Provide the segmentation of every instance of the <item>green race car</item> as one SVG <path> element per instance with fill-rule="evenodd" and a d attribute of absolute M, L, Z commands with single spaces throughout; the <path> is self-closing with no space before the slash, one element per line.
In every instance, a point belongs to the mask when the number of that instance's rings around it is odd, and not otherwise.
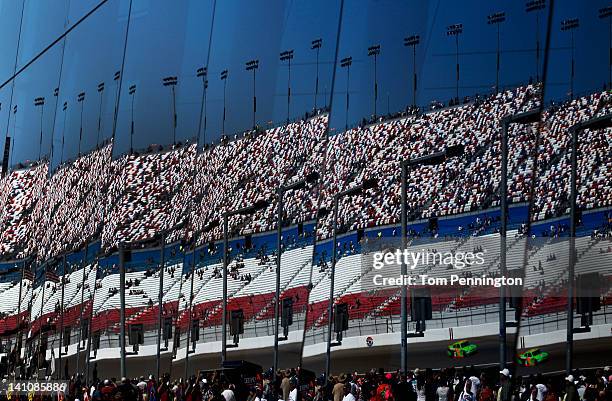
<path fill-rule="evenodd" d="M 447 347 L 447 355 L 452 358 L 462 358 L 473 355 L 477 350 L 477 345 L 474 344 L 467 340 L 462 340 L 453 343 Z"/>
<path fill-rule="evenodd" d="M 537 348 L 533 348 L 522 353 L 518 355 L 517 359 L 517 363 L 522 366 L 535 366 L 545 361 L 549 358 L 549 353 L 541 350 Z"/>

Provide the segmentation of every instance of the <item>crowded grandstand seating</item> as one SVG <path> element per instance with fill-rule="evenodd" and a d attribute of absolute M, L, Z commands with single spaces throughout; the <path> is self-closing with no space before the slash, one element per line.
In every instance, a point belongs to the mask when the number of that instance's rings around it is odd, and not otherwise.
<path fill-rule="evenodd" d="M 343 233 L 398 225 L 400 212 L 400 162 L 460 144 L 465 145 L 465 154 L 436 166 L 417 166 L 408 173 L 408 220 L 424 220 L 433 217 L 458 219 L 457 240 L 438 243 L 439 251 L 473 250 L 473 237 L 489 242 L 490 254 L 482 269 L 470 273 L 496 276 L 499 266 L 498 220 L 471 215 L 499 207 L 501 121 L 504 117 L 539 107 L 540 85 L 527 85 L 452 107 L 377 122 L 328 136 L 328 113 L 321 113 L 288 125 L 246 134 L 199 150 L 194 143 L 178 144 L 167 149 L 157 146 L 112 160 L 112 142 L 63 165 L 49 177 L 49 165 L 45 162 L 7 174 L 0 180 L 0 256 L 4 261 L 32 257 L 41 263 L 81 248 L 87 242 L 101 239 L 102 259 L 115 251 L 120 243 L 136 249 L 158 246 L 159 234 L 165 231 L 167 242 L 192 241 L 198 246 L 221 240 L 223 213 L 267 201 L 267 206 L 249 216 L 233 216 L 229 219 L 230 237 L 270 232 L 276 227 L 277 187 L 303 179 L 316 170 L 320 176 L 318 183 L 285 194 L 283 222 L 286 226 L 318 219 L 312 238 L 318 243 L 286 248 L 281 258 L 281 298 L 292 297 L 295 311 L 307 311 L 306 328 L 316 328 L 326 324 L 330 280 L 329 257 L 319 266 L 318 246 L 331 238 L 333 196 L 370 178 L 378 178 L 378 187 L 341 201 L 337 223 Z M 509 202 L 518 206 L 527 203 L 530 187 L 534 183 L 533 150 L 539 136 L 533 220 L 539 221 L 568 214 L 570 125 L 612 111 L 611 95 L 604 91 L 547 108 L 541 125 L 512 126 L 509 133 Z M 64 325 L 74 325 L 81 315 L 80 310 L 93 311 L 92 331 L 114 331 L 119 320 L 120 297 L 117 267 L 101 274 L 96 263 L 87 266 L 87 282 L 82 286 L 82 269 L 71 272 L 65 279 Z M 229 310 L 242 309 L 246 320 L 254 323 L 274 317 L 275 255 L 266 249 L 267 259 L 248 251 L 231 256 L 228 284 Z M 356 243 L 337 260 L 333 302 L 349 304 L 350 319 L 370 319 L 400 314 L 398 290 L 372 293 L 362 290 L 362 256 Z M 611 129 L 580 133 L 578 205 L 586 211 L 612 207 Z M 551 252 L 566 259 L 568 248 L 551 240 L 530 251 L 525 289 L 532 301 L 526 307 L 529 314 L 549 313 L 559 308 L 565 267 L 547 259 Z M 221 320 L 222 278 L 219 250 L 207 254 L 208 260 L 197 265 L 193 279 L 193 316 L 204 326 L 217 326 Z M 155 262 L 145 269 L 128 269 L 126 276 L 126 314 L 128 324 L 157 325 L 159 274 Z M 172 261 L 164 270 L 163 315 L 173 317 L 180 328 L 187 327 L 191 275 L 181 261 Z M 34 333 L 45 324 L 58 325 L 59 284 L 48 280 L 33 290 L 29 280 L 21 297 L 30 301 Z M 434 311 L 442 313 L 497 303 L 498 289 L 486 289 L 475 295 L 472 288 L 443 289 L 435 296 Z M 10 301 L 0 307 L 2 327 L 14 327 L 19 285 L 3 282 L 0 291 Z M 592 253 L 583 250 L 605 248 L 605 240 L 582 238 L 579 243 L 578 268 L 589 269 Z M 508 268 L 518 267 L 519 247 L 513 247 L 520 236 L 515 226 L 508 234 L 510 246 Z M 453 271 L 441 266 L 419 266 L 437 277 L 447 277 Z M 542 271 L 548 280 L 542 284 Z"/>
<path fill-rule="evenodd" d="M 221 238 L 220 225 L 201 233 L 210 222 L 220 220 L 224 211 L 251 205 L 260 200 L 270 201 L 269 207 L 249 217 L 234 216 L 229 223 L 238 232 L 266 232 L 275 226 L 275 188 L 318 169 L 322 176 L 319 190 L 306 189 L 288 193 L 285 200 L 286 218 L 296 223 L 314 217 L 318 206 L 330 210 L 332 195 L 369 177 L 379 177 L 378 189 L 346 201 L 341 207 L 339 221 L 351 229 L 396 223 L 399 216 L 399 162 L 440 150 L 447 146 L 462 143 L 466 148 L 466 156 L 435 167 L 421 166 L 411 172 L 408 186 L 409 208 L 412 217 L 442 216 L 463 213 L 498 205 L 497 186 L 499 179 L 499 143 L 500 121 L 505 116 L 528 110 L 538 105 L 539 85 L 529 85 L 453 107 L 382 122 L 326 137 L 327 113 L 262 132 L 253 132 L 233 141 L 225 140 L 196 154 L 196 145 L 178 145 L 172 149 L 151 148 L 148 152 L 123 156 L 111 162 L 112 143 L 62 166 L 47 180 L 47 163 L 13 172 L 2 179 L 1 217 L 4 225 L 10 224 L 10 229 L 3 231 L 0 252 L 5 257 L 34 255 L 43 260 L 81 245 L 102 231 L 103 249 L 111 249 L 120 242 L 137 243 L 152 240 L 161 230 L 168 230 L 171 240 L 198 235 L 199 242 Z M 568 127 L 577 122 L 610 111 L 608 93 L 595 94 L 556 106 L 546 111 L 546 123 L 541 126 L 541 145 L 536 206 L 538 219 L 565 213 L 567 206 L 560 185 L 567 185 Z M 611 198 L 604 185 L 610 175 L 609 161 L 605 156 L 611 140 L 607 131 L 584 132 L 580 153 L 597 155 L 593 158 L 581 158 L 579 204 L 587 208 L 608 206 Z M 513 202 L 525 202 L 531 175 L 530 150 L 536 142 L 532 127 L 511 126 L 509 198 Z M 318 238 L 323 239 L 330 236 L 330 214 L 319 225 Z M 101 199 L 106 199 L 107 208 L 100 208 Z M 185 228 L 188 221 L 193 221 L 193 228 Z M 442 180 L 427 179 L 442 176 Z"/>
<path fill-rule="evenodd" d="M 82 246 L 86 241 L 94 238 L 99 232 L 103 218 L 103 195 L 113 177 L 108 173 L 111 162 L 112 142 L 104 146 L 78 158 L 73 162 L 62 165 L 55 171 L 43 189 L 43 195 L 39 197 L 32 211 L 32 218 L 28 225 L 31 234 L 29 240 L 29 248 L 33 254 L 36 253 L 39 259 L 44 260 L 58 255 L 63 252 L 72 251 Z"/>
<path fill-rule="evenodd" d="M 0 256 L 10 259 L 11 256 L 25 257 L 30 255 L 30 251 L 27 247 L 28 237 L 30 232 L 29 222 L 34 221 L 37 225 L 41 222 L 33 220 L 31 213 L 32 209 L 43 194 L 47 181 L 47 164 L 42 163 L 36 166 L 26 169 L 13 171 L 3 177 L 0 183 L 0 224 L 2 228 L 0 235 Z"/>

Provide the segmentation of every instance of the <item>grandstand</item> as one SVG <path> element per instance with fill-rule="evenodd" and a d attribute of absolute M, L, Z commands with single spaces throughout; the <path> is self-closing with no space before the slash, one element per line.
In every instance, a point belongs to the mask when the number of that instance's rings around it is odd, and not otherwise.
<path fill-rule="evenodd" d="M 391 288 L 374 294 L 363 290 L 362 280 L 371 268 L 363 264 L 364 245 L 379 238 L 400 237 L 400 163 L 461 143 L 466 154 L 435 166 L 421 166 L 411 172 L 407 185 L 410 238 L 430 238 L 439 251 L 469 251 L 485 243 L 490 251 L 481 270 L 472 270 L 471 275 L 500 275 L 499 238 L 500 126 L 504 117 L 539 108 L 540 84 L 523 86 L 459 105 L 382 121 L 328 136 L 328 112 L 320 112 L 308 118 L 201 149 L 190 143 L 112 158 L 112 142 L 63 165 L 50 176 L 47 161 L 5 175 L 0 183 L 2 281 L 0 291 L 8 300 L 1 305 L 0 333 L 10 345 L 24 338 L 31 347 L 21 357 L 43 350 L 47 360 L 56 361 L 60 354 L 73 365 L 118 360 L 122 308 L 128 333 L 130 360 L 142 359 L 143 368 L 155 353 L 158 328 L 162 327 L 163 357 L 177 365 L 193 351 L 193 358 L 210 358 L 218 353 L 222 333 L 223 253 L 228 252 L 227 311 L 242 310 L 245 325 L 237 348 L 229 351 L 267 365 L 271 357 L 258 354 L 256 349 L 270 349 L 273 337 L 276 264 L 276 189 L 319 172 L 318 184 L 288 193 L 284 200 L 280 286 L 280 298 L 293 300 L 293 322 L 280 348 L 301 355 L 280 362 L 293 366 L 300 360 L 317 366 L 325 352 L 320 346 L 326 342 L 332 253 L 332 207 L 334 195 L 376 176 L 378 187 L 343 201 L 338 208 L 339 244 L 332 303 L 349 305 L 349 329 L 344 333 L 345 343 L 366 336 L 393 335 L 400 332 L 400 291 Z M 566 130 L 577 123 L 612 112 L 612 94 L 600 91 L 545 110 L 540 126 L 513 126 L 510 131 L 508 269 L 520 268 L 523 259 L 522 231 L 527 223 L 545 240 L 529 250 L 527 268 L 525 273 L 523 325 L 532 333 L 546 332 L 551 324 L 559 325 L 566 307 L 563 283 L 568 267 L 555 261 L 568 260 L 567 242 L 554 239 L 564 235 L 568 212 L 570 140 Z M 596 266 L 592 250 L 610 254 L 611 167 L 612 129 L 582 131 L 579 152 L 578 177 L 578 205 L 582 211 L 577 268 Z M 440 288 L 432 298 L 433 319 L 428 324 L 432 342 L 441 341 L 436 331 L 499 323 L 499 289 Z M 221 221 L 225 213 L 260 202 L 267 201 L 264 209 L 229 219 L 229 248 L 224 251 Z M 594 325 L 609 319 L 610 279 L 607 275 L 603 293 L 604 308 L 595 316 Z M 418 266 L 436 277 L 447 277 L 451 272 L 438 266 Z M 529 188 L 536 181 L 532 215 L 528 214 Z M 128 248 L 128 259 L 121 262 L 118 247 Z M 124 294 L 120 284 L 120 269 L 126 271 Z M 536 174 L 533 152 L 538 142 Z M 430 228 L 434 217 L 439 227 Z"/>

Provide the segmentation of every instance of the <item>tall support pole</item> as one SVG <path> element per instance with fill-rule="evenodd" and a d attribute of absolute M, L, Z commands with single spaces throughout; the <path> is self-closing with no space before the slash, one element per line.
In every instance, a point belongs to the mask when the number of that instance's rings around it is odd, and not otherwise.
<path fill-rule="evenodd" d="M 18 332 L 16 341 L 16 345 L 18 358 L 20 358 L 21 353 L 22 341 L 22 326 L 23 320 L 21 317 L 21 306 L 23 287 L 23 283 L 26 263 L 23 259 L 22 265 L 20 281 L 19 286 L 19 293 L 17 307 L 17 324 Z M 12 366 L 12 371 L 10 368 L 9 371 L 10 372 L 15 370 L 16 366 Z"/>
<path fill-rule="evenodd" d="M 158 306 L 157 343 L 156 364 L 156 368 L 157 378 L 160 379 L 161 365 L 161 342 L 163 311 L 163 288 L 164 284 L 165 264 L 165 231 L 162 231 L 161 236 L 160 268 L 160 274 L 158 296 Z"/>
<path fill-rule="evenodd" d="M 608 77 L 608 89 L 610 90 L 612 87 L 612 13 L 608 16 L 609 32 L 609 52 Z"/>
<path fill-rule="evenodd" d="M 86 360 L 86 367 L 85 382 L 88 382 L 89 378 L 89 374 L 91 361 L 90 352 L 91 354 L 91 346 L 93 330 L 92 328 L 93 324 L 94 308 L 94 303 L 96 291 L 97 273 L 97 265 L 98 261 L 96 258 L 96 267 L 89 272 L 94 275 L 94 288 L 92 293 L 91 287 L 89 290 L 90 296 L 90 309 L 88 331 L 88 336 Z"/>
<path fill-rule="evenodd" d="M 333 224 L 333 237 L 332 254 L 330 278 L 330 293 L 328 303 L 328 316 L 327 339 L 325 369 L 325 380 L 327 381 L 331 372 L 331 349 L 333 322 L 334 292 L 335 271 L 337 255 L 337 224 L 338 202 L 338 196 L 334 196 Z"/>
<path fill-rule="evenodd" d="M 208 87 L 207 72 L 207 68 L 201 68 L 197 70 L 196 75 L 202 77 L 202 92 L 200 109 L 198 121 L 198 128 L 196 142 L 197 145 L 196 150 L 196 154 L 198 153 L 201 142 L 201 138 L 202 130 L 206 133 L 207 122 L 206 109 L 207 85 Z M 206 140 L 205 138 L 204 143 L 205 145 Z"/>
<path fill-rule="evenodd" d="M 36 367 L 38 370 L 39 366 L 40 354 L 42 346 L 42 331 L 44 311 L 45 299 L 46 275 L 46 271 L 47 267 L 43 266 L 44 271 L 43 272 L 43 283 L 40 314 L 38 319 L 40 320 L 39 324 L 38 337 L 38 353 L 36 363 Z"/>
<path fill-rule="evenodd" d="M 273 372 L 277 372 L 278 368 L 279 350 L 279 326 L 280 304 L 280 292 L 281 270 L 282 239 L 283 203 L 283 196 L 284 192 L 282 187 L 279 187 L 278 191 L 277 218 L 277 240 L 276 271 L 275 294 L 274 303 L 275 301 L 274 310 L 274 349 Z"/>
<path fill-rule="evenodd" d="M 125 306 L 125 253 L 124 244 L 119 244 L 119 259 L 120 281 L 119 287 L 120 299 L 120 372 L 122 377 L 127 377 L 126 368 L 126 347 Z"/>
<path fill-rule="evenodd" d="M 86 93 L 82 92 L 78 94 L 77 102 L 81 104 L 80 115 L 80 125 L 79 132 L 78 153 L 79 158 L 81 155 L 81 147 L 83 131 L 83 120 L 84 104 L 85 94 Z"/>
<path fill-rule="evenodd" d="M 459 84 L 460 77 L 459 56 L 459 40 L 458 35 L 455 35 L 456 49 L 456 97 L 457 101 L 459 98 Z"/>
<path fill-rule="evenodd" d="M 578 18 L 572 18 L 561 21 L 561 32 L 569 32 L 570 36 L 570 94 L 570 99 L 574 99 L 574 89 L 575 67 L 575 51 L 574 32 L 580 25 Z"/>
<path fill-rule="evenodd" d="M 135 97 L 136 85 L 131 85 L 129 88 L 129 93 L 131 97 L 131 104 L 130 113 L 131 117 L 130 130 L 130 155 L 134 154 L 133 153 L 133 138 L 135 129 L 134 116 L 134 101 Z"/>
<path fill-rule="evenodd" d="M 193 291 L 194 286 L 195 266 L 195 241 L 193 245 L 191 267 L 190 271 L 191 275 L 190 286 L 190 294 L 188 306 L 188 326 L 187 333 L 186 350 L 185 357 L 184 376 L 187 381 L 189 378 L 189 349 L 191 340 L 191 336 L 193 321 L 193 300 L 194 296 Z"/>
<path fill-rule="evenodd" d="M 60 312 L 60 320 L 59 343 L 59 353 L 58 357 L 59 361 L 58 376 L 59 379 L 61 377 L 62 363 L 62 357 L 63 335 L 64 328 L 65 294 L 65 287 L 66 265 L 66 254 L 64 253 L 62 260 L 62 268 L 61 291 L 61 304 L 59 314 Z"/>
<path fill-rule="evenodd" d="M 496 83 L 495 88 L 497 94 L 499 91 L 499 85 L 500 65 L 500 23 L 497 23 L 497 41 L 496 62 Z"/>
<path fill-rule="evenodd" d="M 447 27 L 447 36 L 455 36 L 456 58 L 456 100 L 459 101 L 459 81 L 460 77 L 459 56 L 459 36 L 463 31 L 463 24 L 452 24 Z"/>
<path fill-rule="evenodd" d="M 540 80 L 540 73 L 539 75 L 540 67 L 540 23 L 539 12 L 536 12 L 536 81 L 539 82 Z"/>
<path fill-rule="evenodd" d="M 78 339 L 77 344 L 76 373 L 79 374 L 80 372 L 80 359 L 81 343 L 83 327 L 82 327 L 84 308 L 83 306 L 84 302 L 84 296 L 86 275 L 87 259 L 87 252 L 88 246 L 86 242 L 85 246 L 84 255 L 82 262 L 82 267 L 83 271 L 82 280 L 81 297 L 80 302 L 81 308 L 80 313 L 78 334 L 77 339 Z"/>
<path fill-rule="evenodd" d="M 222 133 L 224 136 L 225 132 L 226 112 L 226 102 L 227 82 L 227 74 L 225 74 L 225 78 L 222 78 L 224 82 L 223 85 L 223 109 L 222 128 Z"/>
<path fill-rule="evenodd" d="M 575 246 L 576 227 L 577 225 L 576 216 L 577 173 L 578 129 L 571 129 L 572 141 L 570 192 L 570 241 L 568 275 L 567 328 L 566 361 L 566 372 L 568 375 L 571 373 L 573 364 L 573 333 L 574 329 L 573 325 L 574 317 L 574 275 L 576 251 Z"/>
<path fill-rule="evenodd" d="M 288 63 L 288 86 L 287 107 L 287 123 L 289 123 L 290 119 L 290 113 L 291 93 L 291 58 L 289 58 Z"/>
<path fill-rule="evenodd" d="M 408 357 L 407 348 L 407 318 L 408 312 L 407 301 L 408 291 L 406 285 L 402 285 L 401 290 L 400 308 L 401 318 L 401 374 L 407 374 L 407 361 Z M 402 163 L 401 168 L 401 246 L 401 250 L 403 253 L 407 246 L 407 184 L 408 166 L 406 163 Z M 402 258 L 401 267 L 400 265 L 402 277 L 406 277 L 408 273 L 406 264 L 404 258 Z"/>
<path fill-rule="evenodd" d="M 317 108 L 317 101 L 319 89 L 319 57 L 320 47 L 319 45 L 316 49 L 316 75 L 315 86 L 314 107 L 315 112 Z M 612 54 L 612 49 L 611 51 L 611 56 Z M 612 61 L 611 64 L 612 66 Z"/>
<path fill-rule="evenodd" d="M 571 32 L 571 67 L 570 88 L 570 99 L 574 99 L 574 87 L 575 67 L 574 44 L 574 34 L 572 30 Z"/>
<path fill-rule="evenodd" d="M 97 90 L 100 95 L 99 98 L 99 109 L 97 125 L 96 150 L 98 148 L 100 144 L 101 123 L 102 125 L 101 118 L 102 114 L 103 100 L 104 84 L 102 81 L 98 86 Z"/>
<path fill-rule="evenodd" d="M 177 120 L 176 99 L 176 95 L 175 88 L 176 84 L 171 86 L 172 95 L 173 111 L 173 145 L 176 145 L 176 140 Z"/>
<path fill-rule="evenodd" d="M 416 59 L 416 45 L 414 45 L 413 48 L 413 107 L 416 107 L 416 102 L 417 82 Z"/>
<path fill-rule="evenodd" d="M 228 217 L 227 213 L 224 213 L 223 218 L 223 268 L 222 272 L 223 286 L 222 313 L 222 352 L 221 357 L 222 367 L 226 360 L 227 352 L 227 273 L 229 253 L 228 250 Z"/>
<path fill-rule="evenodd" d="M 500 243 L 500 274 L 503 278 L 507 275 L 506 256 L 506 239 L 508 214 L 507 203 L 507 181 L 508 147 L 507 143 L 508 139 L 508 128 L 509 124 L 505 119 L 502 123 L 501 150 L 501 172 L 500 195 L 501 212 Z M 499 309 L 499 355 L 500 371 L 506 367 L 507 342 L 506 327 L 506 290 L 505 286 L 500 286 Z"/>

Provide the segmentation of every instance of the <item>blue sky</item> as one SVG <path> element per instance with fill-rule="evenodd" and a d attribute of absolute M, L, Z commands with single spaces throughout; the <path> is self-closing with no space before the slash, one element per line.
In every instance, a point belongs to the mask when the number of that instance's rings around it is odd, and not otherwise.
<path fill-rule="evenodd" d="M 318 106 L 329 104 L 341 0 L 223 0 L 186 0 L 179 2 L 133 0 L 126 45 L 129 0 L 106 0 L 98 9 L 11 81 L 10 77 L 101 1 L 33 0 L 0 0 L 0 50 L 4 56 L 0 68 L 0 132 L 14 136 L 13 164 L 53 152 L 54 164 L 77 156 L 82 125 L 81 153 L 94 148 L 96 143 L 111 136 L 118 86 L 112 76 L 124 64 L 116 132 L 116 155 L 129 151 L 132 113 L 134 117 L 133 147 L 139 149 L 153 143 L 169 144 L 173 141 L 171 89 L 162 85 L 162 77 L 176 76 L 177 141 L 198 136 L 203 81 L 195 75 L 198 68 L 208 65 L 207 128 L 199 140 L 214 141 L 222 134 L 223 84 L 218 74 L 228 69 L 226 100 L 227 119 L 225 130 L 229 135 L 252 127 L 253 75 L 245 70 L 245 61 L 259 59 L 259 68 L 256 73 L 257 123 L 262 126 L 279 125 L 287 118 L 288 65 L 278 59 L 280 51 L 294 49 L 291 71 L 291 119 L 298 118 L 313 108 L 316 74 L 315 51 L 311 49 L 311 40 L 321 38 Z M 446 101 L 455 94 L 455 41 L 446 35 L 447 25 L 461 22 L 464 28 L 459 40 L 460 75 L 459 96 L 490 92 L 495 83 L 496 27 L 486 24 L 487 15 L 504 10 L 507 20 L 500 25 L 501 62 L 500 86 L 508 87 L 526 83 L 536 75 L 535 55 L 536 15 L 525 13 L 525 2 L 508 0 L 482 1 L 345 0 L 337 57 L 353 57 L 349 82 L 350 108 L 346 114 L 347 69 L 337 66 L 330 127 L 337 132 L 373 113 L 374 62 L 367 54 L 367 47 L 378 43 L 382 49 L 377 59 L 378 113 L 395 112 L 412 103 L 412 53 L 403 44 L 403 38 L 417 33 L 421 37 L 416 56 L 418 81 L 417 103 L 424 106 L 434 99 Z M 570 33 L 560 31 L 561 19 L 580 18 L 580 26 L 575 32 L 576 75 L 574 85 L 576 94 L 601 89 L 608 75 L 608 21 L 599 20 L 597 10 L 609 3 L 597 0 L 584 4 L 567 0 L 556 0 L 554 8 L 546 99 L 563 99 L 569 91 L 570 57 Z M 540 13 L 539 34 L 543 45 L 546 28 L 546 9 Z M 45 97 L 44 107 L 32 104 L 35 97 Z M 128 92 L 130 85 L 137 86 L 132 100 Z M 76 96 L 85 91 L 85 100 L 79 103 Z M 59 97 L 52 96 L 55 87 L 60 87 Z M 98 84 L 104 82 L 104 91 L 97 92 Z M 62 153 L 62 134 L 66 140 Z"/>

